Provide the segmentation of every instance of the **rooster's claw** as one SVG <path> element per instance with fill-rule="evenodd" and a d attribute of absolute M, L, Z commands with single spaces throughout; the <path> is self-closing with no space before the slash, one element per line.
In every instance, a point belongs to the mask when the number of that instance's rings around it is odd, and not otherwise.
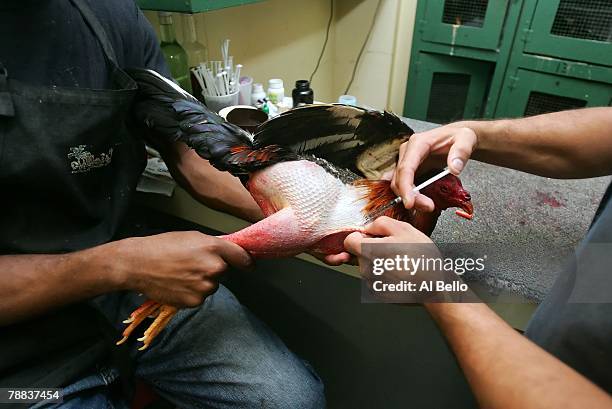
<path fill-rule="evenodd" d="M 118 345 L 125 343 L 136 327 L 146 318 L 151 316 L 156 318 L 147 329 L 141 338 L 137 340 L 144 343 L 138 350 L 143 350 L 147 348 L 153 340 L 167 324 L 177 311 L 175 307 L 160 304 L 154 301 L 150 300 L 144 303 L 130 315 L 130 317 L 123 322 L 129 325 L 124 329 L 121 340 L 116 343 Z"/>

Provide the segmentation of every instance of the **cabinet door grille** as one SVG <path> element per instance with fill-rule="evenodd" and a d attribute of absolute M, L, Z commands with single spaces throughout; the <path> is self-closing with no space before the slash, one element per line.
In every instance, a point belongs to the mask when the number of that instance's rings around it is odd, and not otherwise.
<path fill-rule="evenodd" d="M 586 106 L 587 101 L 568 97 L 532 91 L 530 95 L 525 109 L 524 116 L 531 116 L 554 112 L 564 111 L 565 110 L 582 108 Z"/>
<path fill-rule="evenodd" d="M 488 4 L 488 0 L 446 0 L 444 6 L 442 22 L 447 24 L 468 26 L 473 27 L 483 27 Z"/>
<path fill-rule="evenodd" d="M 434 73 L 432 81 L 426 120 L 430 122 L 442 124 L 449 123 L 461 119 L 463 120 L 471 80 L 471 76 L 466 74 L 448 73 Z"/>
<path fill-rule="evenodd" d="M 551 30 L 551 34 L 560 36 L 605 42 L 612 42 L 612 0 L 561 0 Z"/>

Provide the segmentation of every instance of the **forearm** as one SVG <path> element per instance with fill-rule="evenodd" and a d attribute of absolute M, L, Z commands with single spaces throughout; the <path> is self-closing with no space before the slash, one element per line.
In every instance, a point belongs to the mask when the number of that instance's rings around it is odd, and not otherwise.
<path fill-rule="evenodd" d="M 10 255 L 0 256 L 0 325 L 6 325 L 44 312 L 51 309 L 96 296 L 105 293 L 123 289 L 124 282 L 112 267 L 113 257 L 109 246 L 105 245 L 82 251 L 58 255 Z"/>
<path fill-rule="evenodd" d="M 478 144 L 472 156 L 476 160 L 552 178 L 577 178 L 592 177 L 612 174 L 612 108 L 591 108 L 586 109 L 554 113 L 532 117 L 512 120 L 480 121 L 468 121 L 457 123 L 456 126 L 465 126 L 473 129 L 478 136 Z"/>
<path fill-rule="evenodd" d="M 574 370 L 515 331 L 484 304 L 426 304 L 427 308 L 450 344 L 481 407 L 489 409 L 542 408 L 562 407 L 567 408 L 612 408 L 612 401 L 611 397 Z"/>
<path fill-rule="evenodd" d="M 194 151 L 181 143 L 175 143 L 161 148 L 162 154 L 175 180 L 197 200 L 212 208 L 223 211 L 253 222 L 260 220 L 263 216 L 262 212 L 252 197 L 242 184 L 239 179 L 226 172 L 222 172 L 216 169 L 207 161 L 198 156 Z"/>

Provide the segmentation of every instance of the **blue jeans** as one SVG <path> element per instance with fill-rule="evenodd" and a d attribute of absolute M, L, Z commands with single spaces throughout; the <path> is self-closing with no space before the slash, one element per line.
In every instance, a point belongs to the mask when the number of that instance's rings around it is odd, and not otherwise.
<path fill-rule="evenodd" d="M 138 344 L 131 345 L 130 355 L 134 361 L 136 376 L 148 383 L 162 396 L 179 408 L 321 408 L 325 406 L 322 382 L 311 367 L 290 351 L 272 331 L 249 312 L 223 285 L 199 307 L 180 311 L 146 351 L 137 351 Z M 108 368 L 84 378 L 64 388 L 64 402 L 56 405 L 36 405 L 35 408 L 89 409 L 106 408 L 129 408 L 124 400 L 115 398 L 109 393 L 110 387 L 118 379 L 118 369 Z M 121 323 L 144 299 L 131 293 L 106 295 L 95 300 L 96 304 L 112 323 Z"/>

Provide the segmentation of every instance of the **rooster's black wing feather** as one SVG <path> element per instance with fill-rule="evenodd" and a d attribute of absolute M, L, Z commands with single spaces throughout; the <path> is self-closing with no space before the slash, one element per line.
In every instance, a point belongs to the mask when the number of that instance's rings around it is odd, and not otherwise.
<path fill-rule="evenodd" d="M 239 127 L 228 122 L 202 104 L 196 99 L 177 85 L 154 71 L 141 69 L 130 69 L 126 72 L 138 83 L 138 91 L 133 110 L 134 118 L 147 129 L 147 136 L 155 141 L 180 141 L 185 143 L 219 170 L 228 171 L 236 175 L 242 175 L 294 156 L 291 152 L 276 146 L 260 150 L 255 149 L 250 134 Z"/>
<path fill-rule="evenodd" d="M 368 148 L 398 138 L 406 138 L 413 134 L 413 130 L 398 117 L 392 113 L 339 104 L 323 104 L 306 106 L 288 111 L 266 122 L 260 126 L 254 136 L 255 145 L 259 147 L 274 144 L 283 146 L 298 154 L 308 154 L 324 159 L 336 166 L 358 172 L 355 162 L 358 156 Z"/>

